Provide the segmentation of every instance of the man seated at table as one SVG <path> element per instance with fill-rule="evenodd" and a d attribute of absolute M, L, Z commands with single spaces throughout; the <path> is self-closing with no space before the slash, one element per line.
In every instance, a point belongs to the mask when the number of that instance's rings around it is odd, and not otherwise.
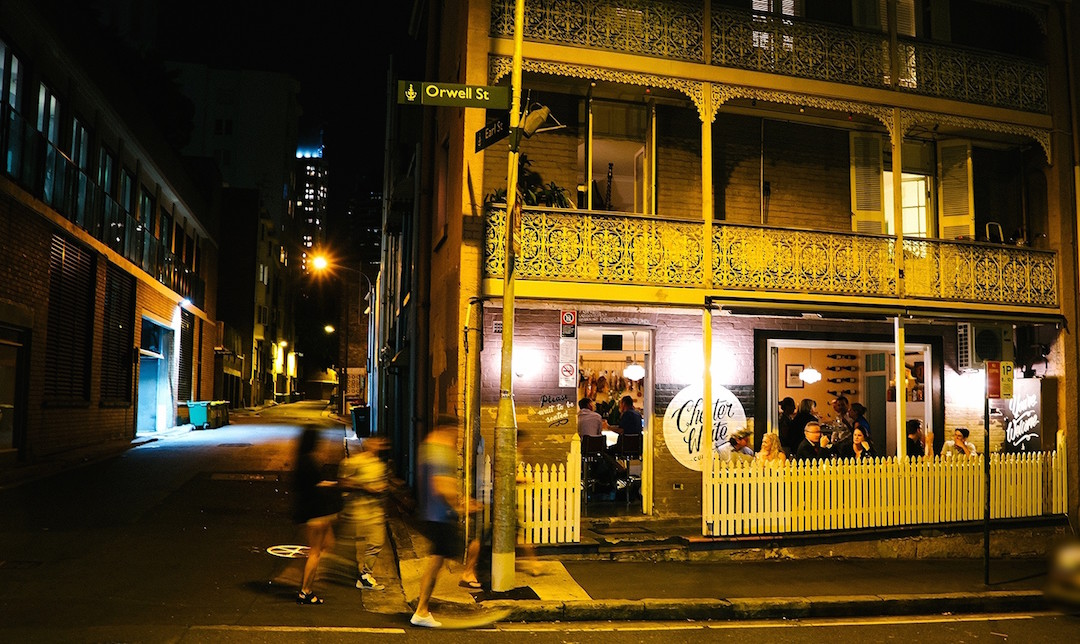
<path fill-rule="evenodd" d="M 795 460 L 830 458 L 834 454 L 833 447 L 829 442 L 828 437 L 822 436 L 820 423 L 812 421 L 807 423 L 804 429 L 804 438 L 798 447 L 795 456 Z"/>
<path fill-rule="evenodd" d="M 583 438 L 586 436 L 601 436 L 603 431 L 608 429 L 608 422 L 595 411 L 595 404 L 593 400 L 587 397 L 583 397 L 578 403 L 579 409 L 577 416 L 577 427 L 579 436 Z"/>

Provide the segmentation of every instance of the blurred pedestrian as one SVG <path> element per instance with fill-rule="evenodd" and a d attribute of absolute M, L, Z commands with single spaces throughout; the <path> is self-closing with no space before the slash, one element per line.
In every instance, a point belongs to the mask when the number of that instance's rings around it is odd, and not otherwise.
<path fill-rule="evenodd" d="M 313 593 L 313 585 L 322 553 L 331 549 L 334 545 L 333 522 L 341 507 L 341 496 L 335 482 L 322 478 L 322 466 L 315 455 L 322 432 L 316 425 L 304 425 L 299 439 L 294 481 L 294 521 L 305 526 L 308 549 L 297 604 L 322 604 L 323 600 Z"/>
<path fill-rule="evenodd" d="M 384 586 L 373 577 L 373 568 L 385 542 L 385 496 L 389 488 L 387 466 L 380 456 L 388 447 L 387 439 L 378 435 L 363 439 L 360 450 L 348 456 L 339 463 L 338 480 L 343 493 L 343 509 L 340 515 L 339 538 L 352 542 L 354 559 L 357 569 L 356 589 L 383 590 Z"/>
<path fill-rule="evenodd" d="M 462 542 L 459 521 L 460 513 L 478 510 L 476 501 L 462 497 L 458 483 L 459 460 L 457 450 L 456 424 L 449 420 L 441 419 L 420 444 L 418 456 L 418 510 L 425 535 L 431 542 L 432 551 L 421 579 L 418 603 L 409 623 L 418 626 L 436 628 L 443 625 L 430 612 L 429 602 L 439 573 L 445 559 L 461 556 Z"/>

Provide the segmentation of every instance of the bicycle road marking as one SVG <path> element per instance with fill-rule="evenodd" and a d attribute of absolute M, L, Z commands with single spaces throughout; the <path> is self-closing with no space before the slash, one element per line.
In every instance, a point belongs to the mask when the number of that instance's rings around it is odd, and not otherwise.
<path fill-rule="evenodd" d="M 306 558 L 310 547 L 303 545 L 293 545 L 277 545 L 271 546 L 266 549 L 267 553 L 274 556 L 284 558 Z"/>

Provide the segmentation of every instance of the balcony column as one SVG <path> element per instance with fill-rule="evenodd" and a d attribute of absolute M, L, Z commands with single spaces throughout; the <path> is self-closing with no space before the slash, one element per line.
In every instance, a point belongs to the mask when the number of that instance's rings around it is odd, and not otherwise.
<path fill-rule="evenodd" d="M 701 179 L 703 231 L 702 245 L 703 279 L 703 288 L 710 291 L 714 282 L 712 237 L 713 229 L 713 217 L 712 144 L 712 125 L 714 112 L 711 99 L 712 83 L 708 82 L 702 82 L 701 119 L 702 123 L 701 138 Z"/>
<path fill-rule="evenodd" d="M 703 381 L 701 443 L 701 469 L 703 498 L 709 498 L 708 494 L 713 466 L 713 433 L 714 417 L 711 368 L 712 364 L 712 304 L 710 298 L 706 298 L 702 318 L 704 366 Z M 702 513 L 702 534 L 712 534 L 710 525 L 711 521 L 706 521 L 707 515 Z"/>
<path fill-rule="evenodd" d="M 899 108 L 893 108 L 893 119 L 891 139 L 892 158 L 893 218 L 894 224 L 895 246 L 894 253 L 896 272 L 896 294 L 903 297 L 906 293 L 904 285 L 903 208 L 903 193 L 902 172 L 903 166 L 902 153 L 903 131 Z"/>
<path fill-rule="evenodd" d="M 894 349 L 896 356 L 894 367 L 895 371 L 895 383 L 896 445 L 897 455 L 902 459 L 906 457 L 906 395 L 907 387 L 905 354 L 906 356 L 904 319 L 898 315 L 894 320 Z"/>

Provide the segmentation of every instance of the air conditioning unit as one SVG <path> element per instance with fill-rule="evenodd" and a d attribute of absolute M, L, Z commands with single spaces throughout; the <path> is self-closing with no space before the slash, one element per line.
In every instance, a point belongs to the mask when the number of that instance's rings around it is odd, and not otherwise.
<path fill-rule="evenodd" d="M 958 365 L 959 371 L 973 371 L 981 369 L 986 361 L 1014 361 L 1013 330 L 1012 325 L 958 323 L 957 328 Z"/>

